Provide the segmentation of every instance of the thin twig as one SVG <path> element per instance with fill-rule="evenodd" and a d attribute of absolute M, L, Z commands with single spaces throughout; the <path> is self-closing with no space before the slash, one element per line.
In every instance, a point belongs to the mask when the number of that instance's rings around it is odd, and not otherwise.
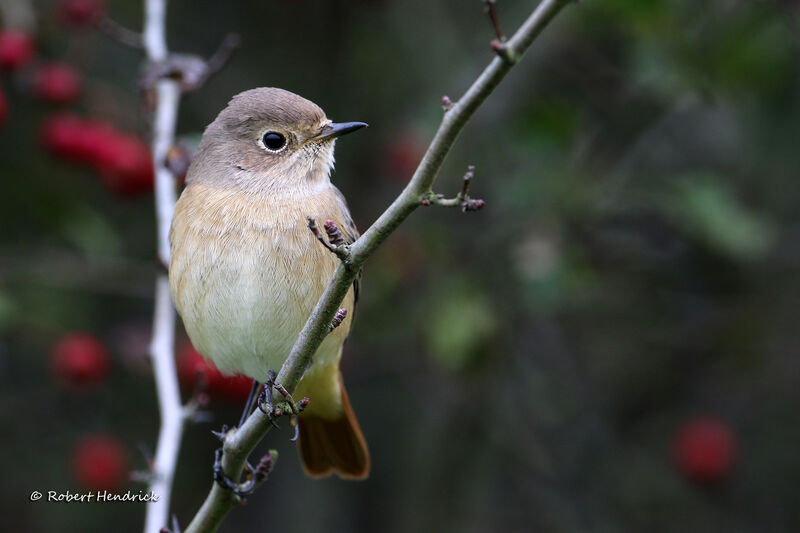
<path fill-rule="evenodd" d="M 496 0 L 483 0 L 486 5 L 486 11 L 492 23 L 496 35 L 498 40 L 502 42 L 506 40 L 504 35 L 500 28 L 498 15 L 496 9 Z"/>
<path fill-rule="evenodd" d="M 328 237 L 329 242 L 334 246 L 338 247 L 344 245 L 345 243 L 343 236 L 340 230 L 333 220 L 327 220 L 324 225 L 325 231 Z"/>
<path fill-rule="evenodd" d="M 187 412 L 181 402 L 174 357 L 174 342 L 176 313 L 172 302 L 167 274 L 159 274 L 156 283 L 156 300 L 153 327 L 153 337 L 150 350 L 157 390 L 161 423 L 153 466 L 153 476 L 149 487 L 160 499 L 147 503 L 144 533 L 154 533 L 168 525 L 171 490 Z M 163 79 L 156 84 L 156 105 L 153 123 L 152 154 L 155 173 L 155 194 L 157 225 L 157 245 L 159 261 L 165 266 L 169 264 L 169 245 L 168 236 L 176 200 L 175 182 L 170 171 L 164 164 L 167 152 L 174 142 L 175 127 L 180 96 L 180 89 L 176 81 Z M 146 0 L 143 39 L 148 62 L 162 62 L 168 55 L 166 40 L 166 0 Z"/>
<path fill-rule="evenodd" d="M 225 37 L 215 53 L 207 60 L 207 78 L 222 69 L 230 59 L 234 51 L 238 48 L 241 43 L 241 39 L 239 35 L 235 33 L 228 33 Z"/>
<path fill-rule="evenodd" d="M 229 60 L 233 52 L 240 45 L 240 39 L 238 35 L 232 33 L 227 35 L 215 53 L 207 60 L 197 55 L 171 53 L 162 60 L 152 62 L 144 69 L 139 84 L 142 89 L 148 89 L 156 84 L 161 79 L 168 78 L 178 81 L 183 93 L 195 91 L 204 85 L 212 75 L 219 71 Z"/>
<path fill-rule="evenodd" d="M 333 221 L 329 220 L 324 224 L 325 231 L 328 237 L 327 239 L 322 233 L 317 225 L 315 220 L 311 217 L 307 216 L 307 223 L 308 227 L 313 234 L 319 241 L 319 242 L 343 261 L 347 261 L 349 257 L 349 248 L 344 242 L 340 231 Z"/>
<path fill-rule="evenodd" d="M 109 17 L 105 16 L 96 20 L 96 26 L 99 30 L 107 35 L 114 40 L 126 46 L 137 49 L 141 49 L 145 47 L 142 34 L 135 32 L 124 27 Z"/>
<path fill-rule="evenodd" d="M 459 207 L 463 212 L 476 211 L 482 209 L 485 205 L 485 200 L 471 198 L 468 193 L 472 178 L 474 177 L 474 165 L 470 165 L 462 180 L 462 190 L 453 198 L 444 198 L 443 195 L 434 193 L 431 191 L 423 195 L 420 200 L 420 204 L 424 206 L 435 205 L 446 207 Z"/>
<path fill-rule="evenodd" d="M 338 265 L 331 281 L 320 298 L 279 372 L 278 379 L 291 394 L 294 390 L 317 349 L 329 332 L 331 322 L 365 261 L 375 250 L 420 204 L 420 196 L 429 191 L 447 154 L 467 121 L 515 64 L 497 56 L 486 68 L 462 97 L 447 111 L 435 136 L 410 182 L 398 197 L 368 230 L 349 247 L 349 258 Z M 257 410 L 245 422 L 242 427 L 227 433 L 223 445 L 223 472 L 228 479 L 239 480 L 246 460 L 271 427 L 269 418 Z M 570 0 L 543 0 L 507 43 L 513 58 L 519 58 L 552 19 Z M 233 493 L 213 483 L 209 494 L 185 533 L 214 532 L 236 503 Z"/>

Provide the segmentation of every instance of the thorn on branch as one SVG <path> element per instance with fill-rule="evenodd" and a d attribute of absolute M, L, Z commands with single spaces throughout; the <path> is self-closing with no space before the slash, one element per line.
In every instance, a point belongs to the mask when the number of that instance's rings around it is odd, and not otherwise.
<path fill-rule="evenodd" d="M 330 324 L 329 329 L 329 333 L 338 327 L 339 327 L 346 317 L 348 312 L 346 308 L 340 308 L 335 314 Z"/>
<path fill-rule="evenodd" d="M 223 425 L 220 431 L 213 431 L 212 429 L 211 433 L 221 441 L 224 441 L 227 436 L 228 430 L 229 432 L 229 428 L 227 425 Z"/>
<path fill-rule="evenodd" d="M 307 216 L 308 227 L 319 242 L 343 261 L 349 260 L 350 253 L 348 247 L 344 242 L 341 232 L 334 222 L 330 220 L 326 221 L 325 226 L 325 232 L 330 242 L 325 238 L 312 217 Z"/>
<path fill-rule="evenodd" d="M 483 0 L 486 5 L 485 11 L 488 15 L 490 19 L 496 34 L 497 38 L 500 42 L 504 42 L 506 39 L 500 28 L 498 15 L 496 9 L 496 0 Z"/>
<path fill-rule="evenodd" d="M 421 197 L 420 202 L 423 206 L 437 205 L 445 207 L 460 207 L 462 212 L 477 211 L 485 206 L 485 201 L 481 199 L 473 199 L 468 194 L 471 181 L 474 176 L 475 165 L 469 165 L 466 173 L 463 178 L 461 191 L 457 194 L 455 198 L 444 198 L 443 195 L 435 193 L 431 191 Z"/>

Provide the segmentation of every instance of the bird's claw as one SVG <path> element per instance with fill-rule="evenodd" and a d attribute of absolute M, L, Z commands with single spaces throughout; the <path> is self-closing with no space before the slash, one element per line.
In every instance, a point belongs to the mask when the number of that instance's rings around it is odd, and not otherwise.
<path fill-rule="evenodd" d="M 258 399 L 257 404 L 258 408 L 269 418 L 270 422 L 275 428 L 280 428 L 275 420 L 285 414 L 281 406 L 284 405 L 287 407 L 286 411 L 292 416 L 292 423 L 295 427 L 295 435 L 291 440 L 296 441 L 298 436 L 296 416 L 302 412 L 309 404 L 309 399 L 304 397 L 296 403 L 285 387 L 276 381 L 277 375 L 276 371 L 270 370 L 263 390 Z M 285 401 L 278 405 L 273 402 L 273 389 L 282 395 Z"/>
<path fill-rule="evenodd" d="M 256 478 L 253 474 L 254 470 L 249 462 L 245 462 L 244 472 L 245 478 L 245 482 L 241 483 L 236 483 L 229 479 L 223 472 L 222 462 L 223 448 L 218 448 L 215 453 L 215 459 L 213 468 L 214 480 L 223 488 L 229 490 L 239 498 L 244 499 L 253 493 L 256 487 Z"/>

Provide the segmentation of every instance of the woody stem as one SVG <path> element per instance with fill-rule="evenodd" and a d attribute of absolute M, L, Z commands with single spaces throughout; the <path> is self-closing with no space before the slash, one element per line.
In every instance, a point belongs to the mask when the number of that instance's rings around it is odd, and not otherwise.
<path fill-rule="evenodd" d="M 430 190 L 441 166 L 459 134 L 473 114 L 514 66 L 535 39 L 554 17 L 570 0 L 543 0 L 512 37 L 504 43 L 508 53 L 496 56 L 467 90 L 460 100 L 452 104 L 445 113 L 439 128 L 409 183 L 396 199 L 350 248 L 347 262 L 340 262 L 331 280 L 307 321 L 279 373 L 277 379 L 291 394 L 294 390 L 317 349 L 329 332 L 331 321 L 365 261 L 408 216 L 420 205 L 420 197 Z M 269 418 L 257 410 L 240 429 L 229 432 L 224 442 L 223 467 L 225 475 L 234 480 L 239 479 L 246 459 L 271 428 Z M 186 533 L 213 532 L 237 502 L 236 497 L 215 483 L 200 510 L 186 529 Z"/>

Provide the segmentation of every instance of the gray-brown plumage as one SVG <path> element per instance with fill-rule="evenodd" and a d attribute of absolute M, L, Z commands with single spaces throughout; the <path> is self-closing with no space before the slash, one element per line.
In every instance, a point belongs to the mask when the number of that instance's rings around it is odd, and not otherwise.
<path fill-rule="evenodd" d="M 318 243 L 307 227 L 307 215 L 319 221 L 333 220 L 351 241 L 358 236 L 342 194 L 330 182 L 335 138 L 365 125 L 361 123 L 333 124 L 317 105 L 290 92 L 274 88 L 260 88 L 237 94 L 206 130 L 187 174 L 187 186 L 178 201 L 170 235 L 171 244 L 170 283 L 175 303 L 195 348 L 226 374 L 238 373 L 263 381 L 283 364 L 308 316 L 330 280 L 339 259 Z M 369 472 L 369 457 L 366 444 L 353 414 L 339 372 L 342 345 L 349 332 L 353 312 L 323 342 L 295 392 L 312 400 L 300 419 L 300 450 L 307 473 L 319 477 L 335 471 L 343 477 L 364 478 Z M 356 292 L 351 289 L 341 305 L 352 311 Z"/>

